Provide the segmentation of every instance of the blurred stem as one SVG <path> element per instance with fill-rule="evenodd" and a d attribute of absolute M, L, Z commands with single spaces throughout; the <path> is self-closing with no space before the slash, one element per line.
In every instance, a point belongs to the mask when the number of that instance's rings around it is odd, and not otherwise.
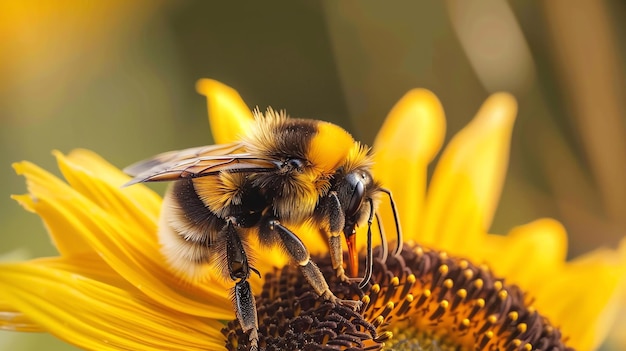
<path fill-rule="evenodd" d="M 618 65 L 614 34 L 610 27 L 610 17 L 603 1 L 544 1 L 543 5 L 556 61 L 555 67 L 559 68 L 569 112 L 575 119 L 578 132 L 590 167 L 598 188 L 603 206 L 608 219 L 622 225 L 626 224 L 626 181 L 626 141 L 623 122 L 620 117 L 625 115 L 620 101 L 624 94 L 622 82 L 623 74 Z"/>

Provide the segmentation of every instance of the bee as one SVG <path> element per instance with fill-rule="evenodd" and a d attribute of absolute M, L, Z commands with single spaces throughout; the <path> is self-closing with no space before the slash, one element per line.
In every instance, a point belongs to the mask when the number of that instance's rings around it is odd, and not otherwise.
<path fill-rule="evenodd" d="M 396 222 L 398 241 L 396 253 L 400 251 L 401 236 L 394 204 L 390 192 L 373 179 L 371 171 L 372 161 L 370 149 L 354 140 L 347 131 L 331 123 L 315 120 L 289 118 L 284 112 L 277 112 L 269 108 L 265 113 L 255 110 L 253 126 L 237 142 L 166 152 L 127 167 L 124 172 L 134 177 L 127 185 L 157 181 L 174 181 L 165 194 L 159 224 L 158 234 L 164 258 L 173 270 L 185 277 L 195 279 L 202 275 L 206 266 L 218 267 L 221 276 L 234 281 L 233 300 L 235 312 L 243 330 L 248 336 L 253 349 L 258 347 L 258 323 L 254 296 L 248 282 L 251 272 L 260 273 L 252 266 L 249 256 L 249 236 L 256 235 L 261 246 L 279 245 L 298 267 L 315 292 L 325 299 L 357 309 L 360 301 L 340 300 L 333 294 L 320 270 L 310 258 L 309 251 L 292 228 L 308 223 L 328 240 L 331 261 L 337 276 L 343 281 L 351 281 L 343 267 L 342 232 L 348 245 L 349 266 L 353 277 L 357 274 L 358 262 L 355 234 L 358 226 L 368 225 L 368 239 L 365 273 L 360 285 L 364 287 L 370 280 L 372 265 L 371 228 L 381 194 L 388 194 Z"/>

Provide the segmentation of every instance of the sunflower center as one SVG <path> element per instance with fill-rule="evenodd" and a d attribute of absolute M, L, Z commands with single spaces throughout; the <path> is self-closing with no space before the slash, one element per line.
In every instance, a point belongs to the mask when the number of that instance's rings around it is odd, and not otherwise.
<path fill-rule="evenodd" d="M 375 326 L 363 318 L 361 314 L 346 306 L 333 304 L 316 295 L 297 268 L 292 266 L 286 266 L 281 269 L 275 269 L 273 273 L 266 274 L 262 293 L 256 299 L 259 322 L 259 347 L 265 351 L 280 350 L 375 350 L 380 349 L 384 339 L 389 337 L 388 333 L 378 334 Z M 222 331 L 227 340 L 227 350 L 249 350 L 248 336 L 244 334 L 237 320 L 232 320 Z M 329 284 L 338 298 L 354 300 L 364 296 L 356 285 L 350 285 L 331 280 Z M 329 268 L 332 272 L 331 266 L 324 264 L 322 269 L 326 276 Z M 322 259 L 330 260 L 329 256 Z M 318 263 L 323 261 L 318 257 Z"/>
<path fill-rule="evenodd" d="M 331 289 L 340 299 L 360 299 L 364 304 L 359 314 L 344 306 L 335 306 L 316 295 L 296 267 L 287 266 L 266 276 L 262 294 L 257 300 L 259 323 L 260 346 L 268 350 L 300 349 L 305 350 L 375 350 L 379 349 L 412 350 L 573 350 L 565 345 L 561 333 L 532 307 L 531 302 L 517 286 L 505 284 L 503 280 L 494 277 L 485 266 L 477 266 L 466 260 L 450 257 L 446 253 L 428 250 L 416 245 L 406 244 L 398 258 L 391 255 L 385 261 L 375 260 L 371 283 L 362 291 L 355 285 L 346 284 L 336 280 L 329 256 L 313 257 L 328 280 Z M 235 319 L 223 330 L 229 350 L 247 349 L 247 339 Z"/>
<path fill-rule="evenodd" d="M 399 257 L 390 256 L 384 263 L 380 261 L 375 262 L 373 282 L 365 291 L 364 301 L 369 299 L 369 304 L 362 312 L 366 320 L 383 319 L 394 336 L 384 347 L 396 350 L 411 350 L 420 349 L 429 350 L 573 350 L 565 345 L 559 330 L 555 328 L 531 306 L 531 302 L 516 285 L 506 285 L 502 279 L 495 278 L 486 266 L 477 266 L 466 260 L 450 257 L 445 253 L 423 249 L 419 246 L 407 244 Z"/>

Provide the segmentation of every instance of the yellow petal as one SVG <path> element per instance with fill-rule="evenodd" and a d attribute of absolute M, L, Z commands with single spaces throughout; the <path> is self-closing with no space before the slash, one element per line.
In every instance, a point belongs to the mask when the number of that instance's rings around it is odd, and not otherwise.
<path fill-rule="evenodd" d="M 426 187 L 427 167 L 441 147 L 445 134 L 445 118 L 443 109 L 437 97 L 430 91 L 423 89 L 414 89 L 405 94 L 392 109 L 378 134 L 374 144 L 375 157 L 374 168 L 374 175 L 385 187 L 392 191 L 400 216 L 401 225 L 408 239 L 415 238 L 419 234 L 423 213 L 423 200 Z M 396 232 L 390 223 L 394 223 L 390 210 L 384 199 L 381 208 L 387 233 Z"/>
<path fill-rule="evenodd" d="M 66 157 L 57 151 L 53 152 L 60 167 L 68 167 L 74 170 L 67 174 L 64 172 L 64 176 L 73 187 L 96 202 L 97 196 L 89 196 L 90 192 L 80 186 L 80 177 L 71 176 L 73 172 L 87 173 L 90 177 L 99 179 L 103 182 L 110 185 L 110 191 L 117 190 L 115 194 L 118 201 L 126 202 L 130 201 L 132 205 L 124 205 L 124 207 L 129 206 L 133 208 L 132 216 L 136 215 L 138 211 L 145 212 L 148 216 L 155 217 L 159 215 L 161 204 L 161 197 L 156 193 L 147 187 L 140 184 L 138 186 L 120 187 L 131 179 L 118 168 L 112 165 L 97 154 L 89 150 L 83 149 L 74 149 Z M 107 205 L 113 208 L 116 203 Z"/>
<path fill-rule="evenodd" d="M 219 144 L 233 142 L 239 140 L 244 133 L 250 128 L 250 124 L 253 122 L 253 116 L 250 110 L 236 90 L 220 82 L 210 79 L 200 79 L 196 85 L 196 90 L 201 94 L 207 97 L 210 127 L 215 143 Z"/>
<path fill-rule="evenodd" d="M 610 331 L 608 338 L 607 336 L 608 341 L 604 347 L 608 350 L 626 349 L 626 281 L 621 288 L 622 292 L 622 296 L 619 299 L 620 308 L 614 311 L 617 315 L 616 320 Z M 618 250 L 618 254 L 620 258 L 620 266 L 626 268 L 626 237 L 621 240 L 621 242 Z M 624 273 L 625 277 L 626 273 Z M 626 278 L 622 279 L 626 280 Z"/>
<path fill-rule="evenodd" d="M 155 224 L 160 213 L 161 201 L 159 196 L 143 184 L 139 184 L 127 187 L 122 187 L 130 178 L 98 156 L 86 150 L 75 150 L 67 157 L 57 151 L 54 152 L 60 170 L 72 188 L 91 201 L 97 206 L 108 211 L 111 216 L 122 219 L 128 224 L 132 224 L 138 227 L 138 231 L 149 232 L 156 232 Z"/>
<path fill-rule="evenodd" d="M 552 219 L 539 219 L 525 225 L 514 228 L 507 236 L 495 235 L 489 235 L 484 241 L 479 244 L 480 249 L 467 255 L 478 262 L 487 262 L 496 276 L 506 277 L 507 281 L 515 284 L 527 291 L 534 291 L 541 288 L 546 281 L 559 274 L 564 265 L 567 251 L 567 235 L 561 223 Z"/>
<path fill-rule="evenodd" d="M 88 259 L 58 265 L 54 260 L 45 260 L 14 264 L 4 264 L 0 266 L 0 299 L 21 311 L 57 337 L 82 348 L 93 350 L 199 350 L 223 348 L 223 341 L 219 331 L 223 324 L 213 321 L 196 318 L 156 304 L 139 290 L 130 288 L 121 281 L 122 286 L 117 286 L 108 278 L 115 275 L 97 260 Z M 211 308 L 205 304 L 204 308 Z"/>
<path fill-rule="evenodd" d="M 12 331 L 33 332 L 45 332 L 46 330 L 31 319 L 26 316 L 22 312 L 18 311 L 7 302 L 0 300 L 0 330 Z"/>
<path fill-rule="evenodd" d="M 16 197 L 24 205 L 41 216 L 60 248 L 69 248 L 60 251 L 70 258 L 78 255 L 89 254 L 102 259 L 123 277 L 161 304 L 189 313 L 212 318 L 229 319 L 233 316 L 228 290 L 230 286 L 220 279 L 205 283 L 184 283 L 168 270 L 159 249 L 155 223 L 138 224 L 115 215 L 115 211 L 100 206 L 50 175 L 44 176 L 46 172 L 31 164 L 24 162 L 16 165 L 16 169 L 23 170 L 29 181 L 29 188 L 31 195 Z M 77 173 L 72 176 L 82 177 L 81 181 L 86 189 L 97 189 L 104 193 L 103 198 L 111 198 L 111 194 L 106 194 L 108 188 L 115 188 L 119 185 L 105 184 L 99 179 L 93 178 L 86 173 L 81 175 Z M 211 310 L 204 308 L 202 301 L 213 300 L 218 307 Z M 77 243 L 83 250 L 71 250 L 72 243 Z M 65 172 L 72 171 L 68 167 Z"/>
<path fill-rule="evenodd" d="M 35 212 L 40 214 L 39 198 L 43 193 L 47 196 L 51 194 L 59 194 L 61 197 L 64 194 L 70 194 L 74 191 L 66 184 L 48 172 L 29 162 L 14 163 L 13 166 L 17 174 L 25 176 L 30 195 L 12 195 L 11 197 L 26 209 L 31 212 Z M 61 254 L 69 256 L 93 251 L 87 242 L 79 237 L 75 237 L 70 234 L 76 229 L 71 223 L 64 219 L 53 216 L 42 217 L 49 234 L 56 248 Z"/>
<path fill-rule="evenodd" d="M 511 133 L 517 109 L 516 101 L 511 95 L 504 93 L 497 93 L 487 99 L 472 122 L 457 134 L 450 142 L 444 151 L 434 172 L 427 196 L 424 234 L 421 239 L 422 243 L 453 252 L 478 242 L 480 236 L 488 230 L 498 202 L 508 163 Z"/>
<path fill-rule="evenodd" d="M 625 284 L 626 268 L 613 250 L 599 250 L 568 263 L 564 270 L 543 285 L 541 289 L 532 292 L 536 295 L 535 306 L 560 328 L 564 336 L 569 338 L 572 345 L 579 350 L 592 350 L 597 349 L 608 333 L 623 302 Z"/>

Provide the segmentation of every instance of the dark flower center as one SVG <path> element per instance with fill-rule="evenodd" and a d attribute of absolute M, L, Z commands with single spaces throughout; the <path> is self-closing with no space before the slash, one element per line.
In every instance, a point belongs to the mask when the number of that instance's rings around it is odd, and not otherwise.
<path fill-rule="evenodd" d="M 389 333 L 384 333 L 379 337 L 375 326 L 349 307 L 341 305 L 336 305 L 319 297 L 306 282 L 299 269 L 293 266 L 286 266 L 281 269 L 275 268 L 274 272 L 266 275 L 262 294 L 256 298 L 259 321 L 259 349 L 270 351 L 277 350 L 373 350 L 380 349 L 381 342 Z M 249 350 L 248 337 L 243 333 L 237 320 L 232 320 L 221 332 L 227 337 L 227 350 Z M 335 295 L 341 299 L 359 299 L 363 294 L 356 285 L 342 284 L 334 278 L 328 281 Z M 323 264 L 319 266 L 327 277 L 333 274 L 331 264 Z M 323 262 L 330 257 L 316 257 L 316 262 Z"/>
<path fill-rule="evenodd" d="M 428 250 L 416 245 L 406 243 L 400 257 L 388 256 L 385 262 L 375 259 L 371 283 L 361 292 L 357 286 L 343 283 L 336 279 L 328 255 L 313 258 L 327 278 L 331 289 L 340 299 L 360 299 L 364 304 L 360 312 L 354 312 L 349 307 L 332 304 L 315 295 L 296 266 L 286 266 L 266 275 L 262 295 L 256 299 L 259 317 L 259 345 L 266 350 L 374 350 L 382 349 L 409 350 L 574 350 L 564 345 L 562 334 L 532 307 L 532 303 L 516 285 L 506 285 L 502 279 L 495 278 L 486 267 L 477 266 L 466 260 L 450 257 L 445 253 Z M 226 337 L 228 350 L 247 350 L 248 337 L 242 331 L 235 319 L 222 332 Z"/>

